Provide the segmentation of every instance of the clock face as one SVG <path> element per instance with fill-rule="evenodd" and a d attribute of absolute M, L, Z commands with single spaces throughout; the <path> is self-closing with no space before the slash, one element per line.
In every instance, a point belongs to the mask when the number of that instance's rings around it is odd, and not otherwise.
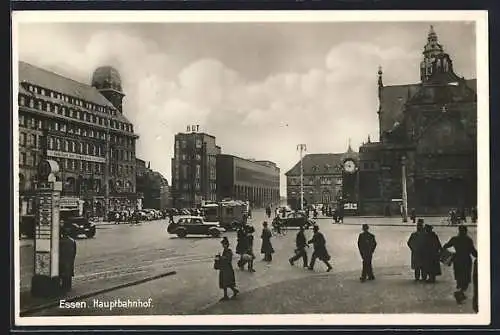
<path fill-rule="evenodd" d="M 356 167 L 354 161 L 350 160 L 346 160 L 344 163 L 344 170 L 349 173 L 353 173 L 355 171 Z"/>

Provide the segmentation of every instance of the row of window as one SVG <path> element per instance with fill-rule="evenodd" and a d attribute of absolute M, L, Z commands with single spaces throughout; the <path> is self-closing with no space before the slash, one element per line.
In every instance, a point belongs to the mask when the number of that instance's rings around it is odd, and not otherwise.
<path fill-rule="evenodd" d="M 185 149 L 187 148 L 187 141 L 185 140 L 176 140 L 175 144 L 175 148 L 178 149 L 180 148 Z M 195 142 L 195 148 L 199 149 L 202 148 L 203 142 L 201 139 L 196 139 Z"/>
<path fill-rule="evenodd" d="M 52 98 L 61 100 L 63 101 L 77 106 L 84 107 L 89 110 L 96 111 L 109 114 L 116 116 L 116 110 L 99 105 L 95 104 L 73 97 L 63 94 L 47 89 L 32 85 L 28 85 L 28 90 L 33 93 L 45 96 Z"/>
<path fill-rule="evenodd" d="M 94 138 L 102 140 L 106 140 L 106 132 L 89 128 L 73 126 L 64 122 L 59 121 L 48 121 L 48 126 L 49 130 L 62 132 L 81 136 Z M 41 130 L 43 129 L 42 120 L 32 117 L 21 114 L 19 116 L 19 126 L 34 129 Z M 129 148 L 133 148 L 134 140 L 131 138 L 123 136 L 110 135 L 109 140 L 113 143 L 121 145 Z"/>
<path fill-rule="evenodd" d="M 103 126 L 108 126 L 114 129 L 120 130 L 122 131 L 133 132 L 133 126 L 130 124 L 111 119 L 109 118 L 101 117 L 97 115 L 76 109 L 69 108 L 48 102 L 31 98 L 27 102 L 27 98 L 23 96 L 19 96 L 19 105 L 22 106 L 27 106 L 27 105 L 31 108 L 37 109 L 41 111 L 52 112 L 56 114 L 77 119 L 83 121 L 89 122 Z"/>

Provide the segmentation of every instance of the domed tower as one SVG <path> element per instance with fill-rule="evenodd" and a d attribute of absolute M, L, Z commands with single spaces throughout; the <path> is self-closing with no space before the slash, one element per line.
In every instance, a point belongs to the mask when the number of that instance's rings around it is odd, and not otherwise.
<path fill-rule="evenodd" d="M 92 86 L 94 87 L 105 97 L 118 109 L 121 114 L 122 112 L 122 102 L 125 95 L 122 90 L 121 78 L 119 72 L 114 68 L 110 66 L 103 66 L 96 69 L 93 74 L 92 79 Z"/>
<path fill-rule="evenodd" d="M 433 26 L 431 24 L 430 29 L 428 34 L 427 43 L 424 47 L 424 51 L 423 52 L 424 58 L 420 65 L 421 81 L 424 82 L 428 80 L 432 76 L 434 68 L 434 64 L 437 58 L 441 58 L 444 53 L 442 45 L 438 43 L 438 38 Z"/>

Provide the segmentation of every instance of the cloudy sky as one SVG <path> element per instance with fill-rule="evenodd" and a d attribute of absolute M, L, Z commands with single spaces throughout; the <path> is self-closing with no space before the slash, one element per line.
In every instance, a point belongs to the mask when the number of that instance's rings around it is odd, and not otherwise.
<path fill-rule="evenodd" d="M 296 144 L 305 142 L 309 153 L 345 152 L 350 137 L 355 151 L 370 133 L 372 141 L 378 139 L 377 102 L 377 71 L 380 64 L 383 68 L 384 85 L 419 82 L 419 65 L 430 24 L 434 25 L 440 41 L 453 60 L 456 74 L 470 79 L 476 76 L 475 28 L 473 23 L 459 22 L 376 23 L 177 23 L 163 24 L 129 23 L 53 23 L 21 24 L 19 31 L 19 59 L 89 84 L 94 69 L 102 65 L 112 65 L 120 71 L 125 92 L 124 113 L 133 124 L 140 138 L 137 145 L 137 157 L 151 162 L 152 168 L 164 174 L 170 182 L 174 133 L 185 131 L 187 124 L 199 124 L 202 131 L 215 135 L 223 153 L 277 162 L 283 174 L 299 160 Z M 282 175 L 282 194 L 285 189 L 285 180 Z"/>

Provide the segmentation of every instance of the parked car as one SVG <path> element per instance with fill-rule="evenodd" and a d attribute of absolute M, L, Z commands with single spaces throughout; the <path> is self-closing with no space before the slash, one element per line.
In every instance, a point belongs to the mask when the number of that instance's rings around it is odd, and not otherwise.
<path fill-rule="evenodd" d="M 305 213 L 303 212 L 290 212 L 288 213 L 287 213 L 285 218 L 280 217 L 276 218 L 281 223 L 279 224 L 283 227 L 301 227 L 301 226 L 307 229 L 311 228 L 314 224 L 315 222 L 307 217 Z"/>
<path fill-rule="evenodd" d="M 168 224 L 167 231 L 170 234 L 175 234 L 182 239 L 188 235 L 208 235 L 214 237 L 219 237 L 226 229 L 221 228 L 218 223 L 210 222 L 205 222 L 201 216 L 182 216 L 176 222 Z"/>
<path fill-rule="evenodd" d="M 70 228 L 70 233 L 69 233 L 71 237 L 75 238 L 83 234 L 88 238 L 93 238 L 96 233 L 96 227 L 95 223 L 91 222 L 84 217 L 78 216 L 80 217 L 70 217 L 64 220 L 63 224 L 65 228 Z"/>

